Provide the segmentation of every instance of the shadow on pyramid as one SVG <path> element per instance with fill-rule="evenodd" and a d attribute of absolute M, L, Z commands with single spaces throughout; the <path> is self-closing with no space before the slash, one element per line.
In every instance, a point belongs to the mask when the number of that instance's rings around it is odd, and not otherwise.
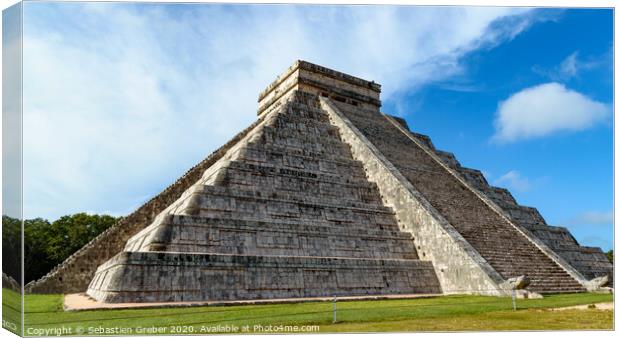
<path fill-rule="evenodd" d="M 380 85 L 303 61 L 298 61 L 259 95 L 258 120 L 224 147 L 217 158 L 200 168 L 193 181 L 166 203 L 161 202 L 101 236 L 66 263 L 29 287 L 32 292 L 86 290 L 89 296 L 101 302 L 118 303 L 245 300 L 370 295 L 452 294 L 457 293 L 509 295 L 515 287 L 514 278 L 525 277 L 525 294 L 579 292 L 594 288 L 588 279 L 611 275 L 611 266 L 600 249 L 580 246 L 565 228 L 548 226 L 536 209 L 518 205 L 507 190 L 490 186 L 479 171 L 462 167 L 452 154 L 436 150 L 428 137 L 411 132 L 403 120 L 380 113 Z M 66 273 L 90 257 L 89 264 L 73 277 Z M 96 255 L 89 251 L 107 247 L 103 254 Z"/>

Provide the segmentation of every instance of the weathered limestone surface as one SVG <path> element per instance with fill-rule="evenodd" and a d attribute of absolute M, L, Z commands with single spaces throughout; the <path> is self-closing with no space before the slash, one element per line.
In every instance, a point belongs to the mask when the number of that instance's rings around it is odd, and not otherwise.
<path fill-rule="evenodd" d="M 491 186 L 480 171 L 462 166 L 452 153 L 447 152 L 436 149 L 428 136 L 415 133 L 411 134 L 431 149 L 449 166 L 460 173 L 471 185 L 483 193 L 505 211 L 515 223 L 527 229 L 577 270 L 587 279 L 592 279 L 596 277 L 607 276 L 613 280 L 613 266 L 600 248 L 581 246 L 565 227 L 549 226 L 536 208 L 519 205 L 507 189 Z M 402 125 L 408 129 L 406 122 L 401 119 L 392 117 Z"/>
<path fill-rule="evenodd" d="M 304 61 L 298 60 L 262 92 L 259 95 L 259 107 L 258 112 L 259 116 L 265 112 L 289 92 L 294 90 L 298 90 L 324 97 L 328 96 L 339 102 L 345 102 L 353 105 L 357 107 L 377 107 L 381 106 L 380 95 L 380 85 L 376 83 L 368 81 L 346 74 Z"/>
<path fill-rule="evenodd" d="M 183 193 L 199 179 L 206 169 L 225 155 L 227 151 L 251 130 L 263 120 L 259 118 L 256 122 L 238 134 L 229 141 L 191 169 L 174 183 L 135 211 L 99 235 L 39 280 L 31 282 L 25 286 L 26 292 L 37 293 L 71 293 L 84 292 L 92 279 L 98 266 L 122 251 L 128 239 L 149 224 L 173 202 L 179 198 Z"/>
<path fill-rule="evenodd" d="M 221 159 L 206 170 L 202 177 L 148 226 L 127 241 L 124 252 L 100 266 L 88 289 L 88 295 L 105 302 L 123 302 L 251 299 L 404 293 L 437 293 L 441 290 L 431 262 L 419 260 L 410 234 L 400 230 L 392 210 L 383 205 L 376 184 L 369 182 L 361 162 L 353 159 L 349 146 L 341 140 L 338 129 L 330 124 L 327 114 L 318 107 L 318 96 L 293 90 L 277 108 L 264 113 L 265 118 Z"/>
<path fill-rule="evenodd" d="M 376 109 L 361 109 L 346 103 L 334 102 L 337 107 L 364 135 L 407 179 L 421 194 L 496 271 L 505 279 L 525 275 L 532 281 L 527 289 L 540 293 L 585 291 L 582 285 L 585 281 L 576 270 L 567 264 L 563 264 L 562 260 L 537 239 L 528 237 L 525 231 L 514 226 L 488 203 L 460 180 L 422 147 L 430 146 L 430 140 L 415 142 L 413 137 L 397 121 L 393 123 Z"/>
<path fill-rule="evenodd" d="M 257 299 L 358 295 L 372 294 L 435 293 L 440 292 L 435 283 L 428 283 L 436 279 L 430 262 L 416 260 L 387 260 L 320 257 L 241 255 L 169 253 L 153 252 L 123 252 L 100 268 L 89 289 L 89 295 L 104 302 L 151 302 L 174 301 Z"/>

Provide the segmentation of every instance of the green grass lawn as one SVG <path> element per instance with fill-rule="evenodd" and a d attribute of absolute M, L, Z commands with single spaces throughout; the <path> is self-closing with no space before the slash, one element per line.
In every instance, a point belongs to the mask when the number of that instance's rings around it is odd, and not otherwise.
<path fill-rule="evenodd" d="M 476 296 L 448 296 L 418 299 L 338 302 L 337 323 L 333 324 L 333 304 L 329 302 L 259 305 L 196 307 L 122 310 L 106 310 L 67 312 L 62 311 L 62 295 L 27 295 L 25 301 L 25 326 L 27 335 L 34 335 L 53 329 L 65 328 L 63 334 L 76 334 L 85 335 L 89 333 L 101 335 L 107 333 L 142 334 L 154 332 L 139 332 L 139 328 L 160 327 L 160 333 L 171 334 L 194 333 L 209 333 L 218 328 L 235 327 L 241 330 L 247 325 L 249 333 L 266 332 L 254 329 L 256 324 L 264 327 L 286 325 L 293 326 L 318 325 L 321 332 L 439 331 L 494 330 L 510 330 L 613 329 L 613 312 L 598 310 L 578 310 L 550 311 L 549 308 L 613 301 L 613 296 L 608 294 L 568 294 L 564 295 L 549 295 L 539 300 L 517 300 L 518 311 L 513 311 L 511 298 Z M 55 335 L 56 332 L 47 331 L 47 335 Z M 3 296 L 7 297 L 8 290 L 3 290 Z M 103 331 L 94 332 L 95 328 Z"/>
<path fill-rule="evenodd" d="M 2 304 L 2 315 L 3 323 L 2 327 L 11 331 L 18 334 L 21 326 L 21 298 L 19 293 L 6 289 L 2 289 L 3 293 Z"/>

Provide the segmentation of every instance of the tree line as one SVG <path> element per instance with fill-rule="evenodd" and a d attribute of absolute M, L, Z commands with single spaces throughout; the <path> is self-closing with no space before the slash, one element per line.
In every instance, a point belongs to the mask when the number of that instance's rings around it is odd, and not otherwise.
<path fill-rule="evenodd" d="M 25 283 L 39 279 L 102 232 L 117 222 L 120 218 L 107 215 L 92 215 L 85 213 L 76 214 L 63 216 L 53 222 L 40 218 L 24 220 L 24 275 Z M 20 266 L 19 253 L 21 249 L 21 223 L 19 219 L 3 216 L 2 221 L 3 228 L 2 235 L 3 272 L 19 281 L 20 277 Z"/>

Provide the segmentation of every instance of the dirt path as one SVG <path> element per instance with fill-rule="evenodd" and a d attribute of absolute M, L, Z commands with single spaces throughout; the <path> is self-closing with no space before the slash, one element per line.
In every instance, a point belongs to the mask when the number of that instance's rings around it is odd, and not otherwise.
<path fill-rule="evenodd" d="M 554 308 L 550 309 L 554 311 L 573 310 L 575 309 L 580 310 L 594 309 L 603 310 L 613 310 L 614 306 L 613 302 L 607 302 L 603 303 L 600 303 L 584 305 L 571 306 L 567 307 Z"/>
<path fill-rule="evenodd" d="M 212 306 L 237 305 L 274 304 L 308 302 L 328 302 L 333 300 L 333 297 L 300 298 L 280 299 L 247 300 L 233 301 L 215 301 L 193 302 L 166 302 L 144 303 L 103 303 L 95 300 L 83 293 L 77 293 L 75 294 L 68 294 L 64 295 L 64 311 L 71 311 L 103 309 L 155 308 L 183 307 L 194 306 Z M 360 296 L 346 296 L 336 298 L 340 302 L 344 301 L 367 300 L 405 299 L 436 297 L 441 296 L 440 294 L 401 294 L 397 295 L 382 295 Z"/>

